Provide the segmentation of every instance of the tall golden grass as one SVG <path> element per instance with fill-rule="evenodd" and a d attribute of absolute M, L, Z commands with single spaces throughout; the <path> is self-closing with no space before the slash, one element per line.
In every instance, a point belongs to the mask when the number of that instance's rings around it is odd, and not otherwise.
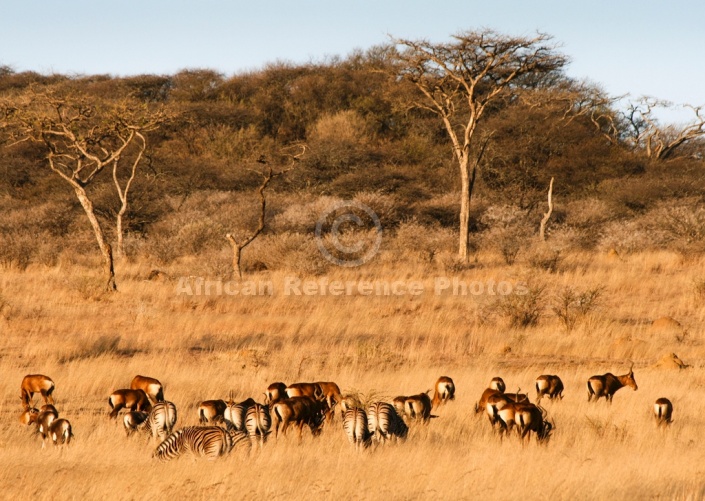
<path fill-rule="evenodd" d="M 120 265 L 118 294 L 100 294 L 93 271 L 79 267 L 31 268 L 26 271 L 4 270 L 0 276 L 0 486 L 5 499 L 134 499 L 138 498 L 343 499 L 507 499 L 519 496 L 530 499 L 697 499 L 705 496 L 705 473 L 702 458 L 705 424 L 705 347 L 702 336 L 705 325 L 705 300 L 698 291 L 705 258 L 686 260 L 672 253 L 647 253 L 617 259 L 595 254 L 567 255 L 556 274 L 523 265 L 505 266 L 498 255 L 481 255 L 474 266 L 452 270 L 438 265 L 384 257 L 358 269 L 333 270 L 328 280 L 418 280 L 425 284 L 425 293 L 417 296 L 287 296 L 280 293 L 286 272 L 251 274 L 246 279 L 272 281 L 276 293 L 271 296 L 177 296 L 177 281 L 149 281 L 146 263 Z M 273 381 L 331 380 L 365 400 L 422 392 L 432 387 L 438 375 L 452 376 L 457 388 L 457 399 L 441 408 L 428 426 L 412 426 L 408 441 L 359 453 L 347 442 L 339 419 L 315 440 L 306 432 L 301 443 L 294 434 L 213 463 L 185 458 L 162 465 L 150 457 L 156 444 L 141 437 L 126 438 L 120 422 L 109 421 L 107 397 L 116 388 L 127 387 L 136 373 L 156 377 L 164 383 L 166 398 L 176 403 L 179 413 L 178 426 L 197 423 L 196 406 L 203 399 L 251 396 L 261 401 L 265 387 Z M 542 373 L 560 374 L 566 387 L 564 401 L 544 403 L 557 429 L 547 445 L 521 445 L 515 437 L 501 441 L 493 434 L 485 417 L 475 417 L 472 407 L 493 376 L 502 376 L 511 392 L 519 388 L 534 396 L 534 379 Z M 19 381 L 28 373 L 45 373 L 56 381 L 55 397 L 61 415 L 71 420 L 76 440 L 67 448 L 40 450 L 40 440 L 19 424 Z M 512 329 L 496 306 L 498 296 L 433 295 L 434 278 L 441 276 L 481 282 L 506 280 L 544 287 L 542 315 L 537 325 Z M 555 294 L 568 285 L 582 289 L 604 287 L 600 303 L 568 333 L 550 308 Z M 612 403 L 587 404 L 586 378 L 606 372 L 625 373 L 632 361 L 639 390 L 621 389 Z M 651 413 L 655 399 L 667 396 L 674 404 L 674 423 L 667 429 L 657 429 Z M 660 357 L 674 352 L 691 367 L 681 370 L 654 367 Z M 676 318 L 682 327 L 669 330 L 651 327 L 651 320 L 665 316 Z"/>

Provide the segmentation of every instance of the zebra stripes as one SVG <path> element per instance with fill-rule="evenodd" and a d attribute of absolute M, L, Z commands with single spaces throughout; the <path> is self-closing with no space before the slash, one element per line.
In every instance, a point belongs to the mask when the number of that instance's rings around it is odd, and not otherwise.
<path fill-rule="evenodd" d="M 195 456 L 214 460 L 229 453 L 237 446 L 245 441 L 249 442 L 247 434 L 239 432 L 233 429 L 227 430 L 218 426 L 207 426 L 201 427 L 191 426 L 176 431 L 167 437 L 154 451 L 153 456 L 161 461 L 166 461 L 175 459 L 184 454 L 189 452 Z"/>
<path fill-rule="evenodd" d="M 232 423 L 236 430 L 241 431 L 245 431 L 245 420 L 248 409 L 255 405 L 255 401 L 251 397 L 246 400 L 236 404 L 231 401 L 227 403 L 224 413 L 224 418 Z"/>
<path fill-rule="evenodd" d="M 350 443 L 355 445 L 356 448 L 367 447 L 371 444 L 371 435 L 368 426 L 368 418 L 364 410 L 357 408 L 353 408 L 346 411 L 343 418 L 343 427 Z"/>
<path fill-rule="evenodd" d="M 408 431 L 408 426 L 404 422 L 397 412 L 394 406 L 385 402 L 376 402 L 369 405 L 367 413 L 368 427 L 371 437 L 379 442 L 383 442 L 394 437 L 399 438 L 406 438 Z"/>
<path fill-rule="evenodd" d="M 268 406 L 255 403 L 255 404 L 247 409 L 245 420 L 245 430 L 252 441 L 259 440 L 262 445 L 265 441 L 271 427 L 271 418 Z"/>
<path fill-rule="evenodd" d="M 166 401 L 161 401 L 154 405 L 146 421 L 145 429 L 150 433 L 152 437 L 156 438 L 162 441 L 166 436 L 170 434 L 177 420 L 177 414 L 176 407 L 172 402 Z"/>

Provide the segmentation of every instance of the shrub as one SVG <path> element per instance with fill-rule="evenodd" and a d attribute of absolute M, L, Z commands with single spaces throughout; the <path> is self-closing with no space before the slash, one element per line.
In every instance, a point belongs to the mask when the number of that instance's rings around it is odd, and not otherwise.
<path fill-rule="evenodd" d="M 603 287 L 596 287 L 580 292 L 571 287 L 566 287 L 558 293 L 556 295 L 552 309 L 554 313 L 559 319 L 569 334 L 573 330 L 577 322 L 589 314 L 598 304 L 604 289 Z"/>
<path fill-rule="evenodd" d="M 520 291 L 500 297 L 494 305 L 494 309 L 506 319 L 510 327 L 519 327 L 524 328 L 536 325 L 543 313 L 544 309 L 544 302 L 546 286 L 534 284 L 526 287 L 524 290 Z"/>

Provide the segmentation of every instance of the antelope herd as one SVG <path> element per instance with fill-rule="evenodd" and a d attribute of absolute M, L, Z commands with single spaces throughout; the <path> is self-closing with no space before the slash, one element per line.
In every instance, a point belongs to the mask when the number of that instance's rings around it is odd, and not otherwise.
<path fill-rule="evenodd" d="M 344 396 L 335 382 L 292 383 L 275 382 L 267 387 L 262 404 L 249 397 L 237 403 L 230 393 L 228 400 L 204 400 L 197 407 L 198 425 L 176 429 L 177 409 L 174 403 L 165 399 L 163 386 L 157 379 L 136 375 L 128 388 L 115 390 L 108 398 L 108 417 L 115 420 L 123 410 L 123 425 L 127 436 L 142 433 L 158 441 L 153 457 L 162 460 L 173 459 L 187 453 L 212 459 L 225 455 L 242 445 L 256 443 L 262 447 L 272 433 L 276 439 L 293 427 L 301 438 L 306 427 L 314 437 L 321 434 L 324 425 L 335 422 L 336 407 L 340 409 L 343 430 L 350 443 L 357 448 L 365 448 L 390 441 L 403 440 L 408 436 L 409 428 L 425 424 L 438 416 L 431 414 L 455 398 L 455 385 L 451 377 L 443 376 L 436 381 L 434 389 L 408 396 L 397 396 L 390 401 L 376 401 L 364 405 L 352 396 Z M 536 402 L 531 404 L 528 393 L 507 393 L 505 381 L 500 377 L 493 377 L 475 405 L 475 414 L 485 413 L 493 430 L 502 438 L 515 432 L 523 445 L 534 433 L 537 443 L 546 443 L 555 429 L 555 424 L 540 403 L 544 397 L 553 400 L 563 399 L 564 384 L 558 375 L 541 375 L 535 380 Z M 68 445 L 73 437 L 71 423 L 59 415 L 53 396 L 55 385 L 52 379 L 44 375 L 34 374 L 23 377 L 20 392 L 22 407 L 20 423 L 26 426 L 35 425 L 35 433 L 42 437 L 42 449 L 49 438 L 55 446 Z M 610 373 L 590 377 L 587 381 L 588 402 L 597 401 L 603 396 L 610 405 L 614 395 L 620 388 L 627 386 L 637 390 L 632 366 L 626 375 L 616 376 Z M 653 406 L 657 426 L 669 425 L 672 421 L 673 406 L 670 400 L 660 397 Z M 33 407 L 34 394 L 40 394 L 45 404 L 38 408 Z"/>

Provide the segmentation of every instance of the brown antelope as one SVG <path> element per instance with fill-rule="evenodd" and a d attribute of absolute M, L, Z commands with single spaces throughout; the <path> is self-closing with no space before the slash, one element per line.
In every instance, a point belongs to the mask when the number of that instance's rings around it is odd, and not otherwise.
<path fill-rule="evenodd" d="M 432 409 L 435 409 L 448 401 L 455 399 L 455 386 L 453 380 L 449 377 L 445 376 L 441 376 L 435 383 L 434 395 L 432 401 Z"/>
<path fill-rule="evenodd" d="M 31 407 L 25 409 L 20 416 L 19 420 L 21 424 L 27 426 L 37 422 L 38 416 L 40 412 L 37 408 Z"/>
<path fill-rule="evenodd" d="M 556 398 L 562 399 L 564 387 L 560 378 L 556 375 L 541 375 L 536 380 L 535 384 L 537 395 L 537 403 L 540 403 L 541 399 L 546 396 L 552 400 Z"/>
<path fill-rule="evenodd" d="M 22 403 L 25 408 L 30 408 L 34 393 L 40 393 L 46 404 L 54 404 L 53 393 L 55 385 L 50 377 L 38 374 L 33 375 L 26 375 L 23 379 L 21 385 L 21 391 L 20 396 Z"/>
<path fill-rule="evenodd" d="M 307 396 L 315 400 L 326 400 L 325 396 L 319 384 L 315 383 L 295 383 L 288 386 L 285 391 L 287 398 Z"/>
<path fill-rule="evenodd" d="M 665 425 L 663 426 L 669 425 L 672 421 L 673 406 L 670 400 L 666 398 L 660 398 L 655 401 L 654 407 L 654 412 L 657 423 L 657 426 Z"/>
<path fill-rule="evenodd" d="M 504 393 L 506 391 L 506 387 L 505 383 L 501 377 L 495 377 L 490 381 L 489 388 L 499 391 L 500 393 Z"/>
<path fill-rule="evenodd" d="M 130 411 L 125 414 L 123 418 L 123 422 L 126 433 L 128 436 L 137 431 L 146 428 L 146 426 L 149 415 L 148 413 L 140 411 Z"/>
<path fill-rule="evenodd" d="M 420 393 L 420 394 L 407 397 L 404 404 L 405 413 L 410 420 L 420 420 L 426 423 L 431 419 L 431 400 L 427 393 Z"/>
<path fill-rule="evenodd" d="M 280 427 L 284 436 L 291 422 L 299 428 L 299 437 L 302 437 L 304 425 L 308 425 L 312 432 L 313 436 L 318 436 L 322 432 L 322 428 L 329 413 L 326 400 L 316 400 L 307 396 L 298 396 L 284 399 L 274 404 L 271 410 L 272 428 L 274 427 L 275 437 L 278 437 Z"/>
<path fill-rule="evenodd" d="M 52 408 L 47 408 L 46 410 L 42 411 L 38 414 L 36 422 L 37 426 L 36 432 L 40 434 L 42 438 L 42 449 L 45 445 L 46 438 L 50 436 L 50 432 L 52 424 L 54 421 L 58 420 L 58 413 L 54 407 L 50 406 Z"/>
<path fill-rule="evenodd" d="M 109 415 L 110 419 L 115 419 L 121 410 L 126 408 L 132 411 L 138 411 L 151 412 L 151 403 L 146 393 L 140 389 L 135 390 L 131 389 L 120 389 L 113 392 L 109 397 L 108 402 L 111 408 Z"/>
<path fill-rule="evenodd" d="M 529 403 L 528 395 L 519 392 L 510 394 L 506 393 L 500 393 L 495 390 L 494 393 L 490 393 L 487 397 L 485 405 L 485 410 L 493 430 L 498 423 L 499 423 L 501 427 L 500 417 L 498 412 L 506 406 L 510 404 L 521 403 Z M 501 433 L 503 428 L 499 429 Z"/>
<path fill-rule="evenodd" d="M 524 439 L 532 432 L 536 433 L 537 443 L 547 441 L 554 427 L 552 423 L 547 422 L 545 418 L 545 411 L 537 405 L 528 403 L 519 403 L 514 405 L 514 419 L 523 444 Z"/>
<path fill-rule="evenodd" d="M 199 423 L 204 424 L 214 422 L 218 420 L 218 418 L 223 418 L 225 410 L 228 406 L 224 400 L 216 399 L 218 400 L 210 400 L 202 401 L 199 405 L 198 409 Z"/>
<path fill-rule="evenodd" d="M 144 376 L 138 375 L 133 378 L 129 389 L 136 390 L 140 389 L 144 391 L 153 403 L 164 401 L 163 386 L 157 379 Z"/>
<path fill-rule="evenodd" d="M 499 394 L 503 394 L 506 389 L 506 385 L 501 377 L 494 377 L 490 382 L 488 388 L 484 390 L 482 395 L 479 401 L 475 405 L 474 409 L 476 414 L 478 414 L 486 410 L 487 399 L 492 395 Z"/>
<path fill-rule="evenodd" d="M 54 446 L 63 445 L 68 445 L 73 437 L 72 428 L 70 422 L 66 419 L 61 418 L 53 421 L 49 428 L 49 435 L 54 445 Z"/>
<path fill-rule="evenodd" d="M 282 382 L 276 382 L 269 385 L 265 394 L 265 405 L 271 406 L 283 398 L 287 398 L 286 393 L 286 384 Z"/>
<path fill-rule="evenodd" d="M 624 386 L 630 386 L 635 392 L 638 388 L 637 384 L 635 380 L 632 366 L 627 374 L 620 376 L 616 376 L 610 373 L 590 377 L 587 383 L 588 393 L 588 403 L 594 396 L 596 401 L 603 396 L 611 404 L 614 393 Z"/>
<path fill-rule="evenodd" d="M 332 382 L 317 382 L 313 383 L 319 386 L 323 395 L 327 402 L 329 408 L 332 410 L 335 408 L 335 405 L 341 403 L 343 398 L 339 387 L 336 383 Z M 332 411 L 331 415 L 331 419 L 334 419 L 334 414 Z M 341 418 L 344 413 L 341 408 Z"/>
<path fill-rule="evenodd" d="M 406 415 L 405 403 L 408 397 L 406 396 L 398 396 L 393 399 L 392 403 L 397 413 L 401 417 L 405 417 Z"/>

